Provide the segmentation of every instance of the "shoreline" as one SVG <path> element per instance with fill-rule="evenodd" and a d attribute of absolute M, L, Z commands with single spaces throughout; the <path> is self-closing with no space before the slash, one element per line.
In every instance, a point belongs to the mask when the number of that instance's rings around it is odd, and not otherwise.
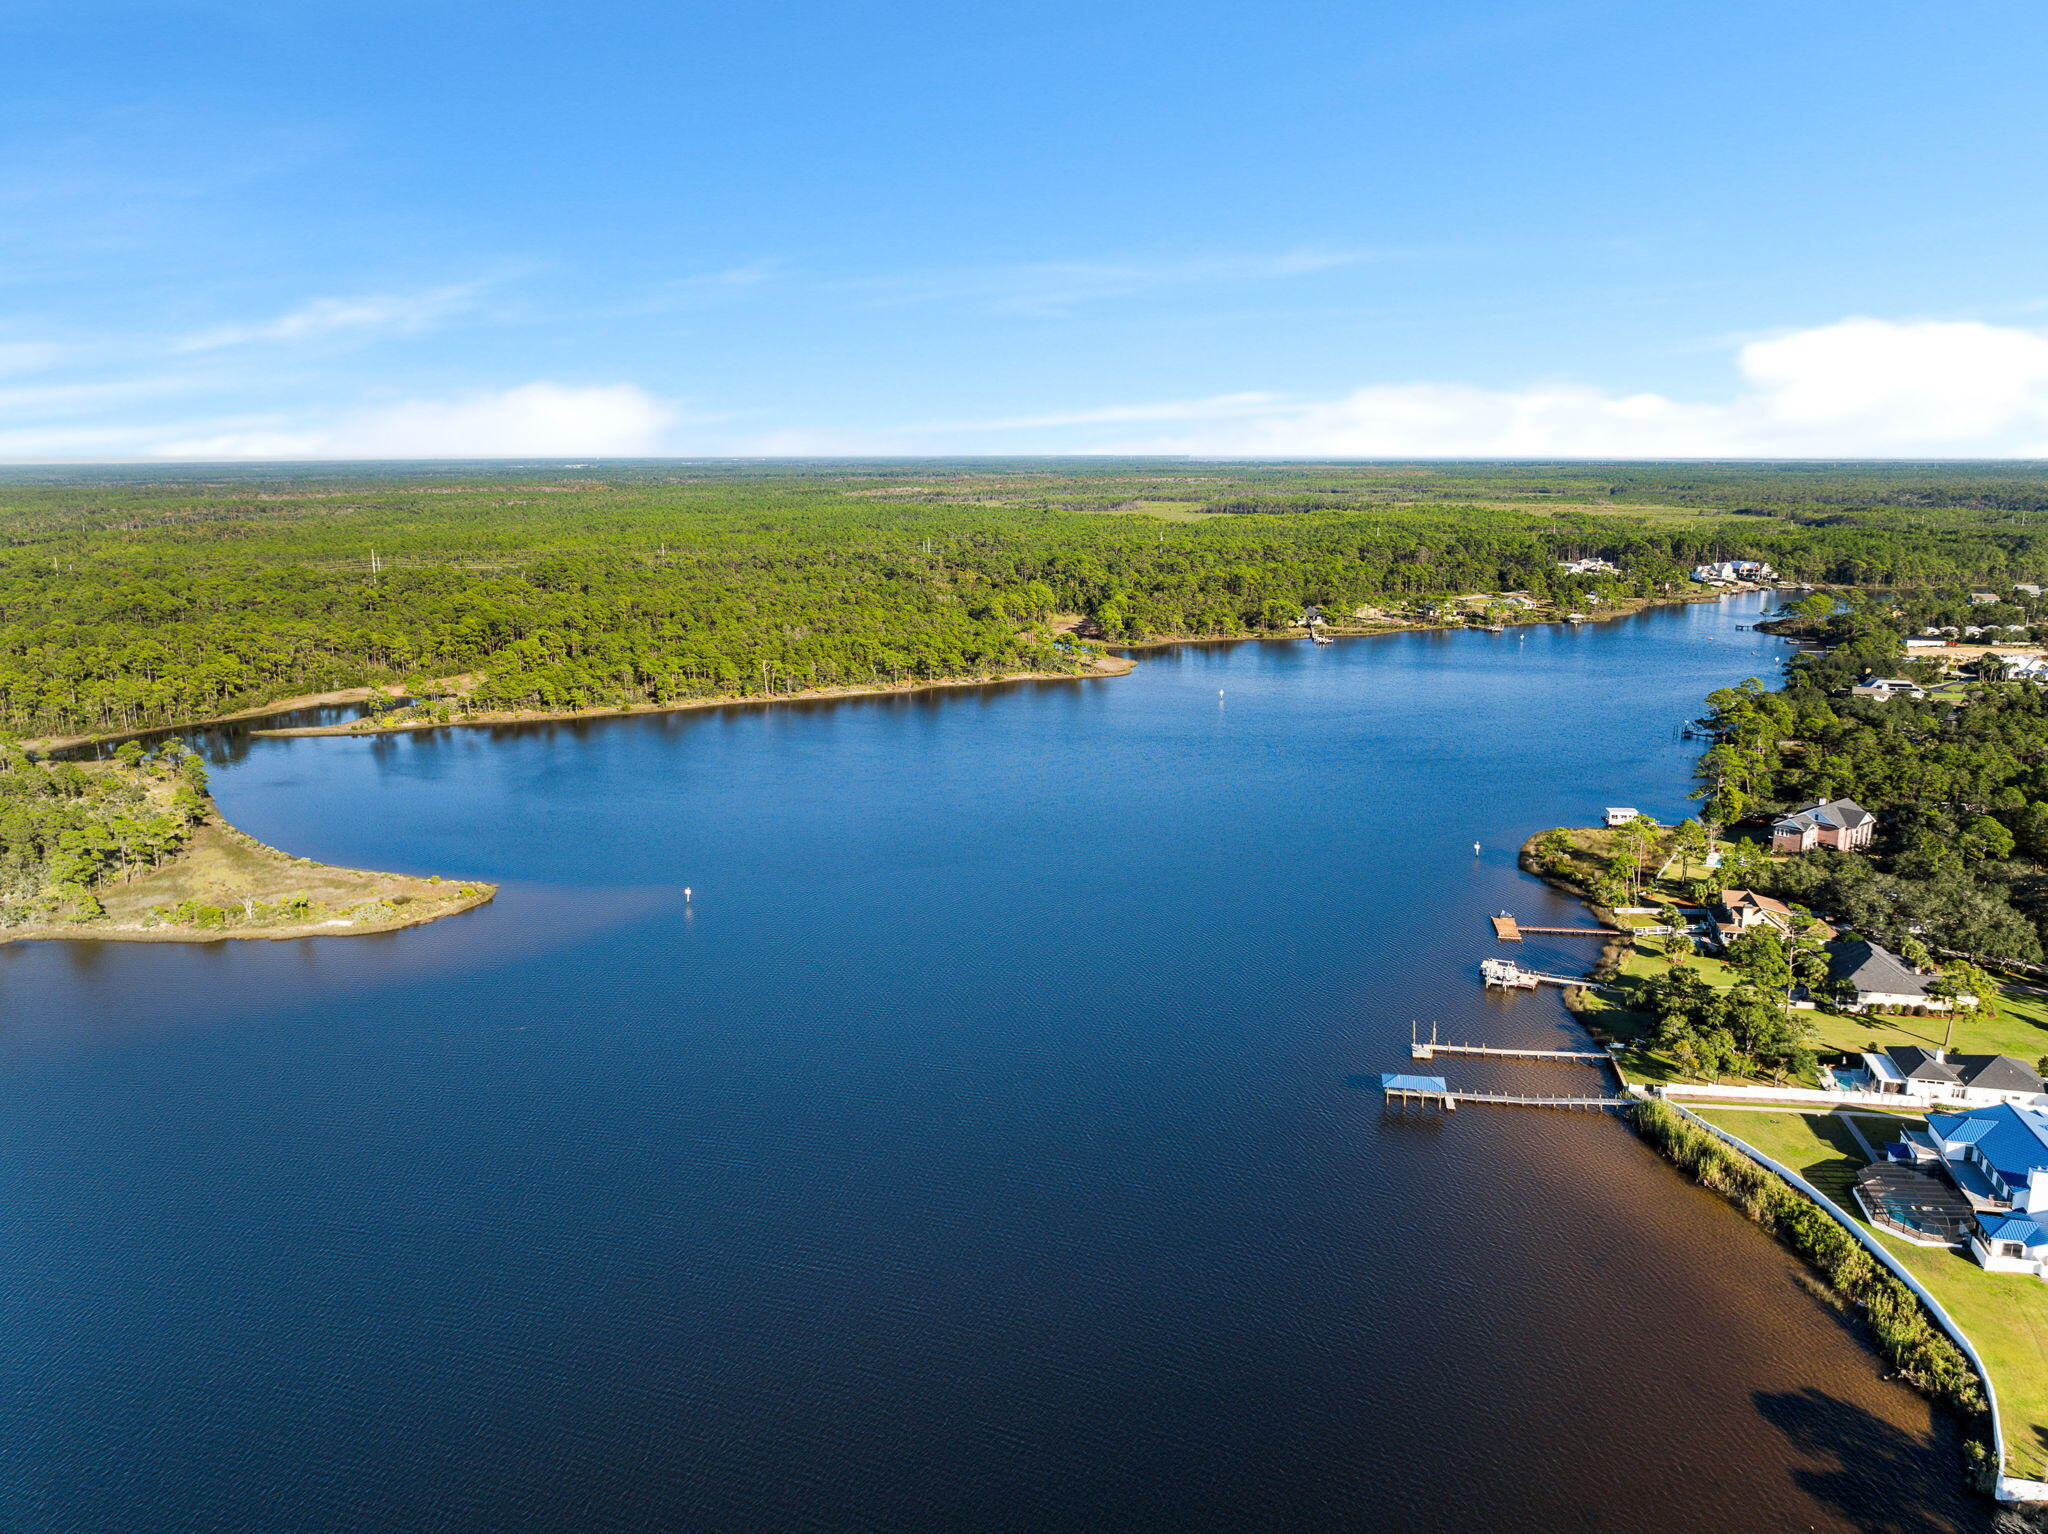
<path fill-rule="evenodd" d="M 576 710 L 505 710 L 434 721 L 408 721 L 379 725 L 353 720 L 339 725 L 254 729 L 250 734 L 273 738 L 382 735 L 448 727 L 480 727 L 632 717 L 698 709 L 878 697 L 1036 681 L 1079 681 L 1127 675 L 1137 666 L 1133 654 L 1185 645 L 1255 642 L 1299 642 L 1306 635 L 1291 631 L 1278 634 L 1180 635 L 1121 642 L 1096 641 L 1110 647 L 1086 669 L 1078 672 L 1021 672 L 992 677 L 946 678 L 907 684 L 818 688 L 763 696 L 734 695 Z M 46 755 L 188 730 L 198 730 L 283 715 L 303 709 L 402 696 L 399 684 L 374 684 L 290 697 L 204 718 L 109 732 L 30 739 L 22 747 Z M 1717 601 L 1774 587 L 1737 586 L 1629 600 L 1581 619 L 1586 624 L 1610 621 L 1659 607 Z M 1325 632 L 1335 639 L 1432 631 L 1472 631 L 1474 626 L 1462 623 L 1406 622 L 1365 625 L 1328 625 Z M 1566 625 L 1565 617 L 1554 616 L 1506 624 L 1506 629 Z"/>
<path fill-rule="evenodd" d="M 0 929 L 0 944 L 31 941 L 186 943 L 362 936 L 404 930 L 468 912 L 495 900 L 499 886 L 478 880 L 448 881 L 323 864 L 270 847 L 228 822 L 215 807 L 178 854 L 161 865 L 92 891 L 102 902 L 103 914 L 82 921 L 29 923 Z M 254 915 L 260 897 L 271 910 L 309 918 L 259 924 Z M 158 913 L 167 909 L 188 916 L 184 921 L 165 922 Z M 341 913 L 366 907 L 375 912 L 356 921 Z M 244 914 L 239 924 L 232 914 L 238 901 Z M 118 914 L 109 907 L 132 907 Z"/>
<path fill-rule="evenodd" d="M 12 942 L 53 941 L 153 943 L 206 943 L 254 940 L 282 941 L 324 937 L 350 937 L 401 931 L 465 913 L 494 900 L 498 889 L 492 885 L 486 892 L 430 912 L 358 924 L 334 920 L 300 926 L 212 930 L 189 927 L 128 928 L 97 929 L 88 923 L 74 926 L 42 926 L 0 929 L 0 947 Z"/>
<path fill-rule="evenodd" d="M 1834 1306 L 1845 1315 L 1859 1312 L 1873 1354 L 1899 1368 L 1901 1379 L 1932 1404 L 1953 1413 L 1964 1430 L 1966 1480 L 1995 1499 L 2004 1481 L 2003 1446 L 1995 1405 L 1981 1406 L 1963 1397 L 1918 1355 L 1893 1317 L 1902 1303 L 1956 1348 L 1987 1403 L 1996 1402 L 1996 1386 L 1966 1333 L 1916 1285 L 1885 1273 L 1893 1296 L 1891 1305 L 1872 1305 L 1871 1282 L 1838 1245 L 1818 1239 L 1784 1200 L 1820 1212 L 1862 1247 L 1875 1249 L 1888 1268 L 1897 1266 L 1842 1215 L 1753 1148 L 1689 1113 L 1684 1104 L 1664 1099 L 1655 1085 L 1631 1080 L 1617 1050 L 1614 1032 L 1597 1024 L 1581 1003 L 1587 987 L 1570 987 L 1561 998 L 1576 1023 L 1609 1053 L 1609 1067 L 1632 1104 L 1622 1112 L 1632 1131 L 1662 1159 L 1723 1200 L 1776 1243 L 1792 1253 L 1822 1282 Z M 1539 868 L 1531 851 L 1544 831 L 1527 838 L 1516 853 L 1520 870 L 1574 898 L 1616 933 L 1604 941 L 1588 982 L 1613 976 L 1635 944 L 1635 934 L 1619 926 L 1617 915 L 1568 874 Z M 1768 1195 L 1754 1182 L 1731 1172 L 1729 1162 L 1704 1156 L 1696 1139 L 1674 1132 L 1673 1113 L 1740 1149 L 1742 1163 L 1770 1179 Z M 1989 1421 L 1989 1445 L 1977 1435 Z"/>
<path fill-rule="evenodd" d="M 828 687 L 764 696 L 735 695 L 573 710 L 518 710 L 480 711 L 443 720 L 404 720 L 381 725 L 360 719 L 341 724 L 252 730 L 250 734 L 267 738 L 360 737 L 455 727 L 489 727 L 649 716 L 715 708 L 911 695 L 923 692 L 993 686 L 1019 682 L 1078 681 L 1127 675 L 1137 666 L 1134 659 L 1107 654 L 1081 672 L 1022 672 L 990 678 L 953 678 L 878 687 Z"/>

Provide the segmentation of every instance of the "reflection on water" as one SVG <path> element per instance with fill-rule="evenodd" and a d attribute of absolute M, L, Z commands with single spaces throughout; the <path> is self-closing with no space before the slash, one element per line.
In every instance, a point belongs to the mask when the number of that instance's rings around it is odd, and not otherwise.
<path fill-rule="evenodd" d="M 1618 802 L 1683 815 L 1691 750 L 1677 732 L 1708 689 L 1777 667 L 1753 598 L 1567 630 L 1191 647 L 1148 656 L 1130 678 L 370 740 L 209 738 L 223 808 L 261 839 L 326 861 L 501 881 L 492 907 L 389 937 L 183 947 L 0 947 L 0 1166 L 8 1231 L 0 1528 L 31 1530 L 757 1530 L 1966 1529 L 1987 1517 L 1959 1488 L 1957 1443 L 1808 1292 L 1793 1261 L 1605 1117 L 1492 1110 L 1404 1117 L 1350 1084 L 1404 1062 L 1410 1023 L 1516 1044 L 1574 1037 L 1554 995 L 1486 997 L 1475 982 L 1493 910 L 1570 923 L 1581 913 L 1514 868 L 1523 837 Z M 1441 1067 L 1462 1084 L 1565 1091 L 1593 1080 L 1583 1068 L 1461 1060 Z M 1593 945 L 1564 937 L 1525 945 L 1540 968 L 1585 967 Z"/>

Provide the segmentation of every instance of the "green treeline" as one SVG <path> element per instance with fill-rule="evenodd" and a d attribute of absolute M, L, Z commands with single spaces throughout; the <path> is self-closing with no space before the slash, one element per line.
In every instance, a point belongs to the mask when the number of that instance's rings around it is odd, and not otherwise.
<path fill-rule="evenodd" d="M 180 852 L 210 808 L 204 766 L 177 741 L 148 754 L 131 741 L 109 763 L 33 762 L 17 749 L 0 750 L 0 926 L 12 926 L 60 911 L 82 918 L 101 914 L 95 890 L 136 870 L 157 866 Z"/>
<path fill-rule="evenodd" d="M 1050 620 L 1071 614 L 1107 641 L 1279 632 L 1316 604 L 1341 622 L 1354 608 L 1509 589 L 1571 606 L 1677 588 L 1696 562 L 1760 556 L 1787 575 L 1822 582 L 1905 586 L 2048 579 L 2048 545 L 2012 511 L 1954 510 L 1908 518 L 1894 507 L 1812 503 L 1820 477 L 1747 468 L 1723 484 L 1712 467 L 1662 471 L 1642 466 L 1237 466 L 1112 463 L 702 466 L 626 469 L 595 479 L 469 469 L 342 476 L 250 470 L 18 473 L 0 482 L 0 730 L 21 736 L 135 730 L 363 683 L 473 678 L 463 707 L 561 709 L 1080 668 L 1076 647 Z M 1558 559 L 1600 554 L 1622 567 L 1619 577 L 1566 577 Z M 1453 504 L 1451 494 L 1513 499 L 1515 507 Z M 1907 476 L 1898 494 L 1926 494 L 1929 480 Z"/>
<path fill-rule="evenodd" d="M 1901 639 L 1941 618 L 2026 627 L 2048 619 L 2048 609 L 2016 592 L 1997 604 L 1976 604 L 1966 591 L 1862 594 L 1832 617 L 1819 616 L 1836 602 L 1802 603 L 1793 627 L 1831 647 L 1793 659 L 1783 688 L 1769 691 L 1756 681 L 1711 694 L 1708 723 L 1716 742 L 1699 763 L 1708 818 L 1724 824 L 1771 815 L 1799 805 L 1847 797 L 1878 815 L 1878 838 L 1866 852 L 1843 854 L 1821 849 L 1787 861 L 1741 860 L 1746 885 L 1829 912 L 1847 926 L 1915 958 L 1930 947 L 1992 960 L 2039 961 L 2048 947 L 2048 688 L 1987 675 L 1945 685 L 1932 663 L 1902 660 Z M 1872 673 L 1920 673 L 1933 691 L 1922 700 L 1848 696 L 1852 683 Z"/>

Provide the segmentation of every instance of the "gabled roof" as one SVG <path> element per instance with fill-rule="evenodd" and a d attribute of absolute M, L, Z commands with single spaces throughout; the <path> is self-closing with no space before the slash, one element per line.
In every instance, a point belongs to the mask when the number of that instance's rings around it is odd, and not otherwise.
<path fill-rule="evenodd" d="M 1745 890 L 1722 890 L 1721 895 L 1722 904 L 1732 915 L 1744 909 L 1753 910 L 1763 914 L 1785 917 L 1789 921 L 1793 914 L 1789 906 L 1773 898 Z"/>
<path fill-rule="evenodd" d="M 1877 944 L 1859 940 L 1829 945 L 1829 976 L 1831 980 L 1847 982 L 1860 992 L 1895 995 L 1922 996 L 1928 993 L 1929 979 L 1915 972 L 1897 957 Z"/>
<path fill-rule="evenodd" d="M 1964 1085 L 1988 1090 L 2039 1093 L 2044 1090 L 2043 1080 L 2037 1072 L 2018 1059 L 2001 1055 L 1958 1055 L 1951 1057 L 1949 1062 L 1959 1074 Z"/>
<path fill-rule="evenodd" d="M 2024 1215 L 1990 1215 L 1980 1218 L 1979 1223 L 1988 1239 L 2016 1241 L 2029 1248 L 2048 1246 L 2048 1232 L 2039 1221 Z"/>
<path fill-rule="evenodd" d="M 2038 1110 L 2001 1103 L 1958 1116 L 1928 1115 L 1929 1129 L 1943 1142 L 1974 1142 L 1981 1154 L 2009 1185 L 2024 1185 L 2034 1170 L 2048 1170 L 2048 1116 Z"/>
<path fill-rule="evenodd" d="M 1977 1143 L 1995 1127 L 1989 1119 L 1964 1115 L 1930 1114 L 1927 1119 L 1930 1132 L 1943 1143 Z"/>
<path fill-rule="evenodd" d="M 1870 813 L 1852 800 L 1844 798 L 1803 807 L 1780 818 L 1774 823 L 1774 829 L 1783 828 L 1805 829 L 1811 827 L 1852 829 L 1875 819 Z"/>
<path fill-rule="evenodd" d="M 1915 1046 L 1902 1046 L 1887 1052 L 1900 1071 L 1908 1080 L 1960 1085 L 1963 1079 L 1955 1066 L 1940 1059 L 1934 1052 Z"/>

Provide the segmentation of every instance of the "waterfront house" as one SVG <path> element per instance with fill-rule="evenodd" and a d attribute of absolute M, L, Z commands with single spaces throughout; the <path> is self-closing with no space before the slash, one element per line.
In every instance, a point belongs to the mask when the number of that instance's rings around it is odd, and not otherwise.
<path fill-rule="evenodd" d="M 1895 1160 L 1936 1160 L 1968 1203 L 1974 1217 L 1965 1242 L 1972 1257 L 1988 1270 L 2048 1276 L 2048 1115 L 2035 1108 L 2002 1103 L 1960 1114 L 1929 1113 L 1925 1135 L 1909 1133 L 1887 1151 Z"/>
<path fill-rule="evenodd" d="M 1604 812 L 1605 825 L 1610 828 L 1617 828 L 1628 824 L 1641 817 L 1639 811 L 1632 807 L 1607 807 Z"/>
<path fill-rule="evenodd" d="M 2004 1102 L 2021 1106 L 2048 1107 L 2043 1097 L 2048 1090 L 2040 1075 L 2023 1061 L 2005 1055 L 1950 1054 L 1941 1049 L 1905 1046 L 1861 1056 L 1873 1090 L 1917 1101 L 1983 1106 Z"/>
<path fill-rule="evenodd" d="M 1775 821 L 1772 827 L 1772 851 L 1779 853 L 1804 853 L 1817 845 L 1847 851 L 1867 845 L 1874 835 L 1875 818 L 1849 798 L 1804 806 Z"/>
<path fill-rule="evenodd" d="M 1723 948 L 1744 932 L 1767 926 L 1789 934 L 1793 926 L 1793 912 L 1789 906 L 1770 897 L 1744 890 L 1722 890 L 1720 897 L 1721 916 L 1716 920 L 1716 934 Z"/>
<path fill-rule="evenodd" d="M 1693 569 L 1692 578 L 1695 582 L 1713 585 L 1737 584 L 1744 582 L 1763 582 L 1775 579 L 1775 571 L 1768 563 L 1746 560 L 1726 560 L 1699 565 Z"/>
<path fill-rule="evenodd" d="M 1901 695 L 1916 699 L 1925 698 L 1925 689 L 1910 679 L 1870 677 L 1850 687 L 1850 695 L 1886 700 Z"/>
<path fill-rule="evenodd" d="M 1863 940 L 1829 944 L 1829 980 L 1844 992 L 1846 1005 L 1852 1010 L 1888 1009 L 1921 1012 L 1945 1009 L 1949 1003 L 1931 994 L 1932 976 L 1921 974 L 1882 946 Z"/>
<path fill-rule="evenodd" d="M 2048 655 L 2034 654 L 2008 654 L 1997 657 L 2003 664 L 2003 675 L 2006 680 L 2048 681 Z"/>

